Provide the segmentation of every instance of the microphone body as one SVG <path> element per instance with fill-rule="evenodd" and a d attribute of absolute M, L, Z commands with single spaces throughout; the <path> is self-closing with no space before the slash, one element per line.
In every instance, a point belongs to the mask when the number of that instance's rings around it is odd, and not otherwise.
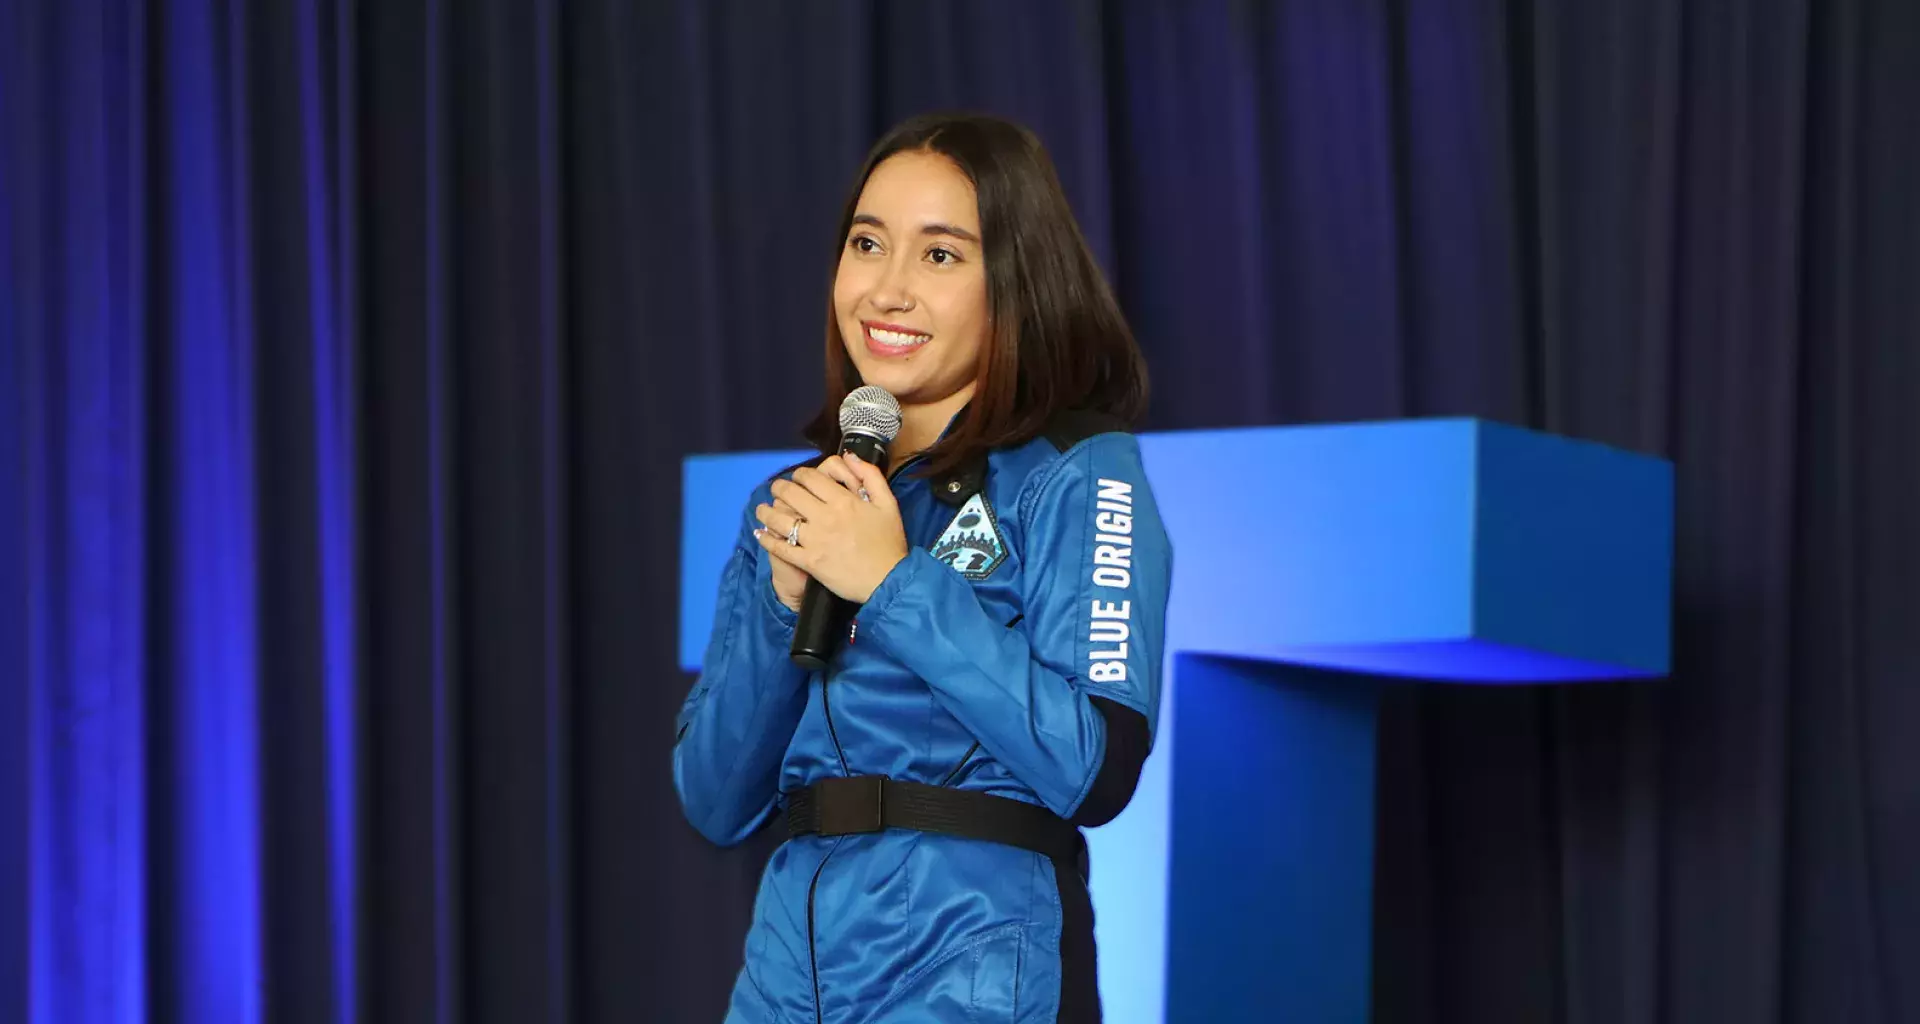
<path fill-rule="evenodd" d="M 851 453 L 871 465 L 884 468 L 887 464 L 888 448 L 900 428 L 900 410 L 896 398 L 874 385 L 855 388 L 842 403 L 839 415 L 842 431 L 840 453 Z M 791 660 L 811 672 L 826 668 L 855 611 L 855 605 L 835 595 L 818 581 L 810 579 L 804 591 L 790 653 Z"/>
<path fill-rule="evenodd" d="M 791 650 L 791 660 L 810 671 L 823 670 L 831 658 L 840 638 L 844 635 L 855 611 L 854 604 L 835 595 L 817 580 L 809 579 L 804 592 Z M 840 449 L 842 454 L 851 452 L 871 465 L 882 467 L 886 465 L 887 449 L 885 443 L 877 438 L 862 433 L 846 433 L 842 438 Z"/>

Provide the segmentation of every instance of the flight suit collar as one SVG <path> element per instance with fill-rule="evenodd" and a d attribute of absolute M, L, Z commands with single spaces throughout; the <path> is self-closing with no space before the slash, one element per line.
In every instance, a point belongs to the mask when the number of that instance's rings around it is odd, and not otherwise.
<path fill-rule="evenodd" d="M 983 452 L 968 459 L 932 481 L 932 491 L 937 500 L 951 507 L 958 507 L 964 504 L 969 498 L 983 489 L 987 471 L 987 458 Z"/>
<path fill-rule="evenodd" d="M 930 489 L 936 500 L 950 507 L 960 507 L 970 498 L 983 489 L 988 468 L 986 454 L 982 451 L 930 481 Z M 971 407 L 970 403 L 956 412 L 939 436 L 939 440 L 944 440 L 965 421 Z"/>

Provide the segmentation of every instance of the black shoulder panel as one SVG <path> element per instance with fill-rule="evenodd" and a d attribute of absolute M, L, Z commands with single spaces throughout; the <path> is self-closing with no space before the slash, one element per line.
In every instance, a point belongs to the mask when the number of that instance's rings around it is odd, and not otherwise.
<path fill-rule="evenodd" d="M 1110 821 L 1128 805 L 1135 791 L 1144 761 L 1150 751 L 1151 741 L 1146 718 L 1138 712 L 1103 697 L 1090 695 L 1091 702 L 1103 717 L 1107 731 L 1105 754 L 1094 780 L 1071 821 L 1079 827 L 1097 827 Z"/>
<path fill-rule="evenodd" d="M 1055 415 L 1044 428 L 1043 435 L 1058 451 L 1064 452 L 1085 439 L 1109 432 L 1125 432 L 1128 426 L 1120 419 L 1105 413 L 1088 410 L 1067 410 Z"/>

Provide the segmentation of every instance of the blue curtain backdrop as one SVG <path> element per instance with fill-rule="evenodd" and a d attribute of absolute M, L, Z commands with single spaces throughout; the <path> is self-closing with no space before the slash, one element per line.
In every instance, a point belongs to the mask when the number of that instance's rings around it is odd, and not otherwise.
<path fill-rule="evenodd" d="M 673 667 L 677 461 L 686 451 L 789 445 L 815 398 L 834 212 L 860 153 L 887 123 L 927 107 L 974 106 L 1019 116 L 1043 134 L 1157 374 L 1154 429 L 1472 413 L 1667 455 L 1679 465 L 1678 669 L 1669 683 L 1570 690 L 1442 688 L 1395 694 L 1387 708 L 1374 974 L 1382 1022 L 1899 1022 L 1920 1011 L 1920 400 L 1920 7 L 1904 0 L 1631 0 L 1600 4 L 1298 0 L 1286 3 L 795 4 L 473 1 L 0 0 L 0 1019 L 57 1022 L 711 1020 L 724 1001 L 769 836 L 716 853 L 678 820 L 667 775 L 672 715 L 690 682 Z"/>

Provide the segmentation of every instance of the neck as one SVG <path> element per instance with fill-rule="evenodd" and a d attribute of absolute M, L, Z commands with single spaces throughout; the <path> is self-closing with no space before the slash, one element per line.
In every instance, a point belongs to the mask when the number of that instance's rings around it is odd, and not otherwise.
<path fill-rule="evenodd" d="M 947 397 L 929 403 L 902 405 L 902 426 L 892 448 L 891 467 L 897 468 L 914 456 L 933 446 L 952 419 L 970 401 L 976 386 L 972 382 Z"/>

